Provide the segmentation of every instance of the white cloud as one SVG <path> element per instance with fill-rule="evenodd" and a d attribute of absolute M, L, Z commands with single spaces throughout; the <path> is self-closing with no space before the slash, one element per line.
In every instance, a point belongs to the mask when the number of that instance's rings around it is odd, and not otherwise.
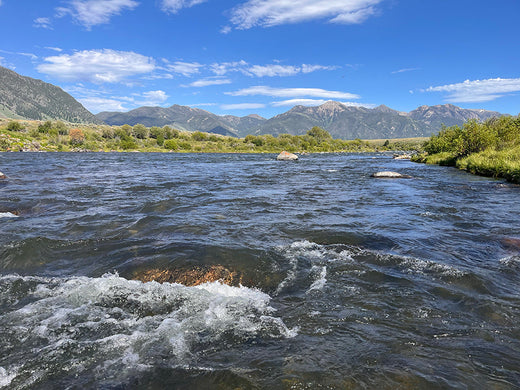
<path fill-rule="evenodd" d="M 267 106 L 265 104 L 255 103 L 241 103 L 237 104 L 226 104 L 219 106 L 224 110 L 244 110 L 259 109 L 264 108 Z"/>
<path fill-rule="evenodd" d="M 207 78 L 209 79 L 204 79 L 198 80 L 188 85 L 190 87 L 203 87 L 210 86 L 219 85 L 232 84 L 231 80 L 227 79 L 223 79 L 217 78 L 219 79 L 211 78 Z"/>
<path fill-rule="evenodd" d="M 93 113 L 98 113 L 102 111 L 119 111 L 121 112 L 129 110 L 123 106 L 124 103 L 118 100 L 106 98 L 96 97 L 87 97 L 85 98 L 79 98 L 78 101 L 86 108 Z"/>
<path fill-rule="evenodd" d="M 390 73 L 395 74 L 404 73 L 418 70 L 421 68 L 403 68 L 405 69 L 400 69 L 396 71 L 393 71 Z"/>
<path fill-rule="evenodd" d="M 155 63 L 153 59 L 133 52 L 127 52 L 105 49 L 103 50 L 88 50 L 77 52 L 71 55 L 65 55 L 53 56 L 45 58 L 46 63 L 41 64 L 37 67 L 38 71 L 64 81 L 86 81 L 96 83 L 115 83 L 122 82 L 128 77 L 151 72 L 155 69 Z"/>
<path fill-rule="evenodd" d="M 233 62 L 215 63 L 211 65 L 210 64 L 210 68 L 213 73 L 219 76 L 222 76 L 228 73 L 233 72 L 242 72 L 243 68 L 249 65 L 248 64 L 247 62 L 243 60 L 240 61 Z"/>
<path fill-rule="evenodd" d="M 282 65 L 278 64 L 256 65 L 252 65 L 243 60 L 235 62 L 217 63 L 210 65 L 210 69 L 217 75 L 222 76 L 228 73 L 234 72 L 238 72 L 248 76 L 265 77 L 283 77 L 292 76 L 303 73 L 309 73 L 321 70 L 333 70 L 338 68 L 334 66 L 312 65 L 304 64 L 300 66 L 296 65 Z"/>
<path fill-rule="evenodd" d="M 327 102 L 327 100 L 323 99 L 291 99 L 287 100 L 275 102 L 272 102 L 271 105 L 275 107 L 296 106 L 296 105 L 311 106 L 318 106 L 323 104 Z"/>
<path fill-rule="evenodd" d="M 189 77 L 200 72 L 200 69 L 205 66 L 196 62 L 191 62 L 193 63 L 179 61 L 172 63 L 167 62 L 166 68 L 167 70 L 176 73 L 181 74 L 184 76 Z"/>
<path fill-rule="evenodd" d="M 226 94 L 234 96 L 252 96 L 257 95 L 288 98 L 299 98 L 312 97 L 330 99 L 357 99 L 361 96 L 352 93 L 336 91 L 332 91 L 316 88 L 276 88 L 265 86 L 255 86 L 232 92 L 227 92 Z"/>
<path fill-rule="evenodd" d="M 51 19 L 46 17 L 42 17 L 34 19 L 33 24 L 34 27 L 38 28 L 42 28 L 51 30 L 53 29 Z"/>
<path fill-rule="evenodd" d="M 140 4 L 134 0 L 71 0 L 68 7 L 60 7 L 56 9 L 58 18 L 69 14 L 79 23 L 86 27 L 87 29 L 91 29 L 92 26 L 109 23 L 112 17 L 118 15 L 125 10 L 133 10 Z"/>
<path fill-rule="evenodd" d="M 357 23 L 361 23 L 376 12 L 374 6 L 384 0 L 250 0 L 245 3 L 237 7 L 232 10 L 231 23 L 235 25 L 237 29 L 248 29 L 257 26 L 267 27 L 285 24 L 301 22 L 320 19 L 327 19 L 333 23 L 345 23 L 350 24 Z"/>
<path fill-rule="evenodd" d="M 168 13 L 176 14 L 174 13 L 176 13 L 183 8 L 188 8 L 205 2 L 208 0 L 162 0 L 162 10 Z"/>
<path fill-rule="evenodd" d="M 156 90 L 158 91 L 152 91 L 144 92 L 141 96 L 145 99 L 142 101 L 137 102 L 139 105 L 154 106 L 164 103 L 168 98 L 169 97 L 165 92 L 161 90 Z"/>
<path fill-rule="evenodd" d="M 520 92 L 520 78 L 512 79 L 507 79 L 495 78 L 497 79 L 477 80 L 467 80 L 461 83 L 439 86 L 431 87 L 421 92 L 444 92 L 448 93 L 446 100 L 450 102 L 459 103 L 464 102 L 469 103 L 490 101 L 502 97 L 507 94 L 515 92 Z"/>
<path fill-rule="evenodd" d="M 319 106 L 326 103 L 331 100 L 321 99 L 290 99 L 282 101 L 272 102 L 271 105 L 275 107 L 283 107 L 288 106 L 290 107 L 298 105 L 307 106 Z M 376 106 L 372 104 L 368 104 L 353 102 L 339 102 L 348 107 L 359 107 L 372 108 Z"/>
<path fill-rule="evenodd" d="M 277 76 L 281 77 L 286 76 L 293 76 L 301 72 L 301 68 L 295 66 L 273 65 L 265 65 L 263 66 L 259 65 L 255 65 L 247 69 L 247 72 L 257 77 L 273 77 Z"/>
<path fill-rule="evenodd" d="M 63 49 L 56 47 L 45 47 L 45 49 L 46 49 L 58 52 L 62 52 L 63 50 Z"/>

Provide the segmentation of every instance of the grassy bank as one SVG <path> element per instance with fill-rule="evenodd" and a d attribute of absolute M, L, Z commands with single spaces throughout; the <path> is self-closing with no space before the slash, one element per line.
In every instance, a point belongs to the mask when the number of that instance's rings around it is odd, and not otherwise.
<path fill-rule="evenodd" d="M 431 137 L 424 145 L 424 153 L 414 156 L 413 161 L 434 164 L 454 166 L 475 174 L 505 179 L 514 183 L 520 183 L 520 117 L 503 117 L 491 119 L 481 123 L 474 121 L 469 121 L 461 127 L 457 126 L 442 129 L 439 134 Z"/>
<path fill-rule="evenodd" d="M 244 138 L 238 138 L 209 133 L 180 131 L 169 126 L 148 128 L 139 124 L 132 126 L 81 125 L 64 123 L 60 121 L 24 121 L 2 120 L 0 124 L 0 151 L 38 151 L 59 152 L 82 151 L 126 152 L 130 151 L 151 152 L 190 152 L 213 153 L 278 153 L 283 150 L 295 153 L 342 152 L 364 152 L 392 150 L 405 150 L 418 148 L 422 142 L 413 139 L 390 141 L 385 140 L 365 141 L 358 139 L 350 141 L 334 139 L 323 129 L 316 127 L 310 130 L 304 135 L 296 136 L 288 134 L 282 134 L 276 137 L 269 135 L 249 135 Z"/>

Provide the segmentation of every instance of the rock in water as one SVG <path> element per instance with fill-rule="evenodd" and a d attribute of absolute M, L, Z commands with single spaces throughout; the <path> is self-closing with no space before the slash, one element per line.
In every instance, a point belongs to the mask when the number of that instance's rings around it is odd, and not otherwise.
<path fill-rule="evenodd" d="M 187 286 L 195 286 L 205 283 L 219 281 L 224 284 L 232 286 L 238 286 L 243 284 L 243 276 L 238 272 L 229 270 L 219 265 L 215 266 L 171 269 L 151 269 L 134 273 L 133 278 L 140 281 L 145 282 L 155 281 L 161 283 L 178 283 Z"/>
<path fill-rule="evenodd" d="M 372 174 L 372 177 L 377 178 L 412 178 L 412 176 L 402 174 L 397 172 L 387 171 L 382 171 L 384 172 L 379 172 Z"/>
<path fill-rule="evenodd" d="M 298 160 L 298 156 L 294 154 L 284 151 L 283 151 L 277 156 L 277 160 L 282 161 L 287 161 Z"/>
<path fill-rule="evenodd" d="M 0 179 L 6 179 L 7 178 L 6 175 L 4 175 L 1 171 L 0 174 Z"/>

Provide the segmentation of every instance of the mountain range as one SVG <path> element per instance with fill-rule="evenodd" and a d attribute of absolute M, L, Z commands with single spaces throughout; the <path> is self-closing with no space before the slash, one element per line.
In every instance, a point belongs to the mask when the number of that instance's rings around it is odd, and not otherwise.
<path fill-rule="evenodd" d="M 58 119 L 74 123 L 103 123 L 86 109 L 76 100 L 70 95 L 57 86 L 35 79 L 23 76 L 9 69 L 0 66 L 0 117 L 5 117 L 13 119 L 24 119 L 39 120 Z"/>
<path fill-rule="evenodd" d="M 433 106 L 422 106 L 408 113 L 397 111 L 383 105 L 373 108 L 350 106 L 334 101 L 330 101 L 316 107 L 296 106 L 286 112 L 269 119 L 254 114 L 240 117 L 230 115 L 220 116 L 205 110 L 186 106 L 176 105 L 169 107 L 142 107 L 126 112 L 102 112 L 96 115 L 92 114 L 70 95 L 58 87 L 38 80 L 20 75 L 4 67 L 0 67 L 0 116 L 14 119 L 53 120 L 62 120 L 74 123 L 89 123 L 115 125 L 134 125 L 140 123 L 148 127 L 169 125 L 180 130 L 206 132 L 238 137 L 243 137 L 249 134 L 268 134 L 277 135 L 285 133 L 296 135 L 304 134 L 315 125 L 328 131 L 334 138 L 349 139 L 385 139 L 427 136 L 438 132 L 443 124 L 447 126 L 460 125 L 470 119 L 485 120 L 491 117 L 503 115 L 498 112 L 461 108 L 450 104 Z"/>
<path fill-rule="evenodd" d="M 373 108 L 349 106 L 332 100 L 316 107 L 296 106 L 286 112 L 269 119 L 254 115 L 241 117 L 229 116 L 219 116 L 201 109 L 176 105 L 167 108 L 155 107 L 142 107 L 125 113 L 117 112 L 104 112 L 97 114 L 97 118 L 110 125 L 136 124 L 141 123 L 147 126 L 160 126 L 169 125 L 183 130 L 208 132 L 242 137 L 249 134 L 268 134 L 277 135 L 285 133 L 296 135 L 304 134 L 315 125 L 328 131 L 334 138 L 349 139 L 359 138 L 364 139 L 401 138 L 428 136 L 439 131 L 443 123 L 445 126 L 460 125 L 470 119 L 484 120 L 501 114 L 497 112 L 483 110 L 465 109 L 449 104 L 434 106 L 422 106 L 408 113 L 394 110 L 383 105 Z"/>

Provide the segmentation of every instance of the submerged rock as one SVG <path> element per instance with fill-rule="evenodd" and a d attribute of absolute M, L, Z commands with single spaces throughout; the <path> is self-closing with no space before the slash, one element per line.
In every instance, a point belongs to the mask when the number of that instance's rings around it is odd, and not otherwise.
<path fill-rule="evenodd" d="M 412 156 L 409 154 L 395 154 L 393 158 L 397 160 L 410 160 Z"/>
<path fill-rule="evenodd" d="M 282 161 L 289 161 L 298 160 L 298 156 L 292 153 L 286 152 L 287 151 L 283 151 L 277 156 L 277 160 Z"/>
<path fill-rule="evenodd" d="M 403 174 L 397 172 L 387 171 L 382 171 L 384 172 L 379 172 L 372 174 L 372 177 L 377 178 L 412 178 L 412 176 Z"/>
<path fill-rule="evenodd" d="M 187 268 L 167 269 L 152 269 L 134 273 L 133 279 L 145 282 L 155 281 L 161 283 L 175 283 L 182 284 L 186 286 L 194 286 L 206 283 L 219 281 L 224 284 L 232 286 L 238 286 L 242 284 L 243 276 L 238 272 L 229 270 L 222 266 L 218 265 L 215 266 Z"/>

